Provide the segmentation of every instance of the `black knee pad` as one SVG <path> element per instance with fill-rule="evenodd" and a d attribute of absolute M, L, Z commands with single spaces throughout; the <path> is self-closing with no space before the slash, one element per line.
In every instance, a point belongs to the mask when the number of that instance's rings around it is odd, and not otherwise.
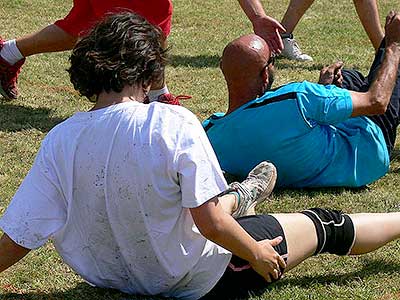
<path fill-rule="evenodd" d="M 314 255 L 321 253 L 328 253 L 340 255 L 348 255 L 352 248 L 355 240 L 355 232 L 354 225 L 350 217 L 340 211 L 327 209 L 313 208 L 301 212 L 309 217 L 313 222 L 316 228 L 318 243 L 316 251 Z"/>

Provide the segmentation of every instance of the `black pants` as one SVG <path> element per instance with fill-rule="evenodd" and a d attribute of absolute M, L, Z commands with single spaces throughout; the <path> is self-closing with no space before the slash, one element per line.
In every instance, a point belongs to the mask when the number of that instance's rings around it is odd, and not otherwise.
<path fill-rule="evenodd" d="M 214 288 L 206 295 L 201 299 L 228 299 L 247 298 L 250 293 L 256 293 L 261 292 L 266 288 L 267 283 L 263 277 L 257 273 L 250 267 L 248 262 L 234 255 L 233 254 L 230 263 L 225 272 Z M 256 240 L 272 239 L 281 235 L 284 238 L 282 242 L 274 248 L 284 259 L 287 258 L 287 246 L 285 236 L 282 228 L 279 222 L 271 215 L 256 215 L 239 218 L 237 219 L 238 223 Z"/>
<path fill-rule="evenodd" d="M 397 74 L 396 82 L 387 110 L 384 114 L 381 115 L 367 116 L 380 127 L 383 133 L 388 150 L 390 155 L 394 147 L 397 127 L 399 123 L 400 109 L 400 69 Z M 346 69 L 342 71 L 343 77 L 343 88 L 350 90 L 361 92 L 367 92 L 369 88 L 376 76 L 384 57 L 385 51 L 385 40 L 383 40 L 377 52 L 374 60 L 367 77 L 365 77 L 359 72 L 355 70 L 348 70 Z"/>

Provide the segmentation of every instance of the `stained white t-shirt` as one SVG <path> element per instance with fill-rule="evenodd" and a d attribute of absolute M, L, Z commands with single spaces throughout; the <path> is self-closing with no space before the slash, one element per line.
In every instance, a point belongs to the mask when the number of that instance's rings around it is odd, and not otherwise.
<path fill-rule="evenodd" d="M 33 165 L 0 221 L 0 227 L 19 245 L 32 249 L 42 246 L 49 238 L 53 239 L 55 247 L 66 263 L 91 284 L 101 287 L 114 288 L 129 293 L 171 296 L 186 299 L 197 299 L 207 293 L 221 277 L 232 256 L 229 252 L 201 236 L 192 219 L 189 208 L 197 207 L 226 189 L 227 185 L 215 155 L 202 127 L 194 115 L 184 108 L 160 103 L 154 103 L 147 105 L 136 102 L 127 102 L 90 112 L 79 112 L 50 131 L 44 140 Z"/>

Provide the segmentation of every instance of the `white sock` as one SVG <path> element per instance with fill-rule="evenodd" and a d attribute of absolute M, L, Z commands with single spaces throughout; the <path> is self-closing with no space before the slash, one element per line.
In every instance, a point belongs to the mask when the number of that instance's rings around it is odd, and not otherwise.
<path fill-rule="evenodd" d="M 169 92 L 169 91 L 166 85 L 161 89 L 155 90 L 151 90 L 148 92 L 149 102 L 152 102 L 157 101 L 159 96 L 164 94 L 168 94 Z"/>
<path fill-rule="evenodd" d="M 16 40 L 14 38 L 13 40 L 9 40 L 4 43 L 3 47 L 0 52 L 0 56 L 11 65 L 13 65 L 20 60 L 24 58 L 20 51 L 19 50 L 16 44 Z"/>

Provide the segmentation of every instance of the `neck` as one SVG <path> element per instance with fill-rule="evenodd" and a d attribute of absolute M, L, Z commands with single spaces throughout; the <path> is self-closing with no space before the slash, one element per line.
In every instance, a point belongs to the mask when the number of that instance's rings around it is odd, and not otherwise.
<path fill-rule="evenodd" d="M 246 88 L 241 87 L 239 88 L 228 87 L 229 99 L 229 106 L 226 114 L 228 114 L 232 112 L 241 106 L 250 101 L 260 96 L 260 90 L 259 88 L 251 87 L 247 86 Z"/>
<path fill-rule="evenodd" d="M 143 102 L 146 96 L 145 92 L 141 86 L 141 85 L 134 86 L 130 86 L 126 85 L 120 93 L 112 91 L 108 92 L 102 91 L 97 97 L 96 105 L 90 110 L 95 110 L 107 107 L 113 105 L 126 102 L 135 101 L 139 102 Z"/>

